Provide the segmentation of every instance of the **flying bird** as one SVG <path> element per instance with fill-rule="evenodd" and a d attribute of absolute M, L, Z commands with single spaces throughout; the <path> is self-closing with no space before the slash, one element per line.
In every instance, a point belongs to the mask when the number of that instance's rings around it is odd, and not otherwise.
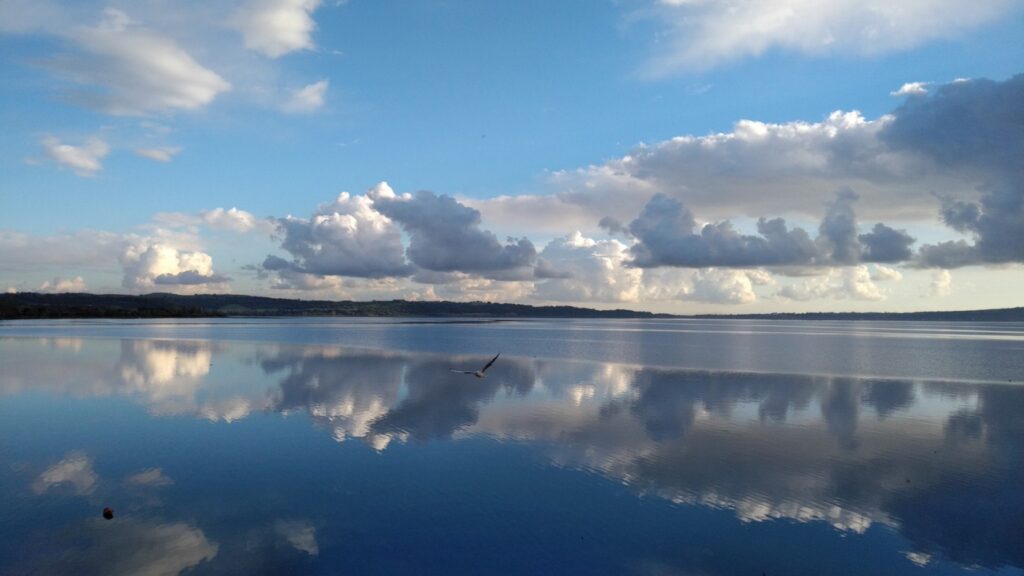
<path fill-rule="evenodd" d="M 456 373 L 472 375 L 478 378 L 485 378 L 485 373 L 498 358 L 501 354 L 499 353 L 489 361 L 484 367 L 479 370 L 475 371 L 468 371 L 451 369 L 450 371 Z"/>

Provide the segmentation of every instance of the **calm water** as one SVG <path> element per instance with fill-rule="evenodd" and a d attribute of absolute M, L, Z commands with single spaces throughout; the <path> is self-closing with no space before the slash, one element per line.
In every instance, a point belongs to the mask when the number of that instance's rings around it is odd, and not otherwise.
<path fill-rule="evenodd" d="M 685 574 L 1024 574 L 1024 385 L 1024 324 L 683 321 L 536 321 L 455 323 L 312 319 L 126 322 L 12 322 L 0 326 L 0 574 Z M 448 370 L 478 368 L 499 350 L 503 354 L 483 381 Z M 99 512 L 108 505 L 116 512 L 109 522 Z"/>

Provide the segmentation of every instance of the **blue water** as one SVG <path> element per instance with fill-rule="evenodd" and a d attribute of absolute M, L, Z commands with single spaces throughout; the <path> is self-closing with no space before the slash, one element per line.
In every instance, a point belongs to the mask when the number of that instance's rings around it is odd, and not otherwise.
<path fill-rule="evenodd" d="M 690 321 L 534 321 L 451 323 L 383 320 L 275 319 L 267 320 L 9 322 L 0 327 L 0 574 L 492 574 L 1024 574 L 1024 324 Z M 476 369 L 500 350 L 502 354 L 483 380 L 449 371 Z M 110 521 L 99 515 L 109 505 L 116 514 Z"/>

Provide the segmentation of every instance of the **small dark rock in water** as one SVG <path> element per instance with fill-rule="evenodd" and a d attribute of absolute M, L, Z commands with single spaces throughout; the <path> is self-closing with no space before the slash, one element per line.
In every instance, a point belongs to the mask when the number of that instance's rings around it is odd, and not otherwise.
<path fill-rule="evenodd" d="M 107 507 L 103 509 L 102 514 L 103 517 L 108 520 L 113 518 L 114 514 L 112 509 L 108 507 Z"/>

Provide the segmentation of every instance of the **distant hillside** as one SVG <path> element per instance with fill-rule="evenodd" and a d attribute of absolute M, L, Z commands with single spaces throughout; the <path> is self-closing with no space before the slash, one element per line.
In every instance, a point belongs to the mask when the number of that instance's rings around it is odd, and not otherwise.
<path fill-rule="evenodd" d="M 350 301 L 299 300 L 237 295 L 199 295 L 185 296 L 162 293 L 139 295 L 49 294 L 17 293 L 0 295 L 0 319 L 63 318 L 135 318 L 255 316 L 340 316 L 383 317 L 500 317 L 567 318 L 649 318 L 670 316 L 627 310 L 598 310 L 568 306 L 535 306 L 486 302 L 410 301 L 401 300 L 358 302 Z"/>
<path fill-rule="evenodd" d="M 162 293 L 141 295 L 67 294 L 14 293 L 0 295 L 0 319 L 120 318 L 217 317 L 240 316 L 340 316 L 363 317 L 466 317 L 521 318 L 660 318 L 685 317 L 619 309 L 609 311 L 567 306 L 539 306 L 484 302 L 412 301 L 398 300 L 369 302 L 285 299 L 238 295 L 198 295 L 186 296 Z M 1007 321 L 1024 322 L 1024 307 L 967 311 L 888 313 L 789 313 L 685 316 L 689 318 L 724 319 L 829 320 L 923 320 L 946 321 Z"/>
<path fill-rule="evenodd" d="M 834 312 L 786 313 L 719 315 L 714 314 L 691 316 L 691 318 L 714 319 L 752 319 L 775 320 L 859 320 L 866 321 L 877 320 L 900 321 L 981 321 L 1024 322 L 1024 307 L 957 311 L 929 311 L 900 313 L 880 312 Z"/>

